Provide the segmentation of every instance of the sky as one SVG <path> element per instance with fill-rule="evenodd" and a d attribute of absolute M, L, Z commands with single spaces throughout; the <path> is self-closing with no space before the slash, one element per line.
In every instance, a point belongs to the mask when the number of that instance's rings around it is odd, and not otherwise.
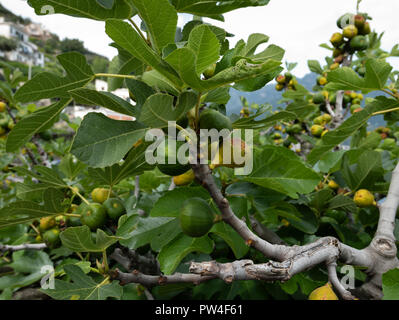
<path fill-rule="evenodd" d="M 276 44 L 286 50 L 285 61 L 299 63 L 294 70 L 295 75 L 301 77 L 309 72 L 307 65 L 307 60 L 312 59 L 318 60 L 323 63 L 325 55 L 329 55 L 329 51 L 318 46 L 322 43 L 328 43 L 331 35 L 339 30 L 336 25 L 336 20 L 343 14 L 347 12 L 355 12 L 357 0 L 271 0 L 267 6 L 241 9 L 225 14 L 225 23 L 209 19 L 204 20 L 218 26 L 222 27 L 236 36 L 231 40 L 231 46 L 241 39 L 246 40 L 251 33 L 264 33 L 270 37 L 269 44 Z M 63 15 L 37 16 L 25 0 L 0 0 L 2 5 L 17 14 L 43 24 L 47 29 L 63 38 L 77 38 L 83 41 L 88 49 L 112 59 L 118 52 L 108 45 L 111 41 L 105 33 L 105 23 L 81 18 L 78 19 Z M 360 11 L 369 13 L 372 18 L 371 27 L 378 32 L 386 31 L 382 43 L 383 50 L 390 50 L 395 44 L 399 43 L 399 21 L 398 17 L 399 7 L 399 0 L 363 0 L 360 6 Z M 399 58 L 390 58 L 389 62 L 397 69 L 399 69 Z M 179 17 L 179 25 L 192 18 L 188 15 Z"/>

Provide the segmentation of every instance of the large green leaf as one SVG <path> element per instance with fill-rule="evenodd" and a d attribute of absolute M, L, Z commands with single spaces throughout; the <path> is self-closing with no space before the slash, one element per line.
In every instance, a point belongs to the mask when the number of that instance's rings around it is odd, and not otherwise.
<path fill-rule="evenodd" d="M 69 91 L 74 89 L 83 87 L 95 78 L 92 70 L 86 59 L 82 54 L 75 52 L 67 52 L 56 57 L 65 70 L 67 75 L 63 77 L 50 73 L 46 72 L 39 73 L 21 87 L 15 94 L 15 99 L 21 102 L 27 102 L 36 101 L 41 99 L 54 98 L 69 98 Z"/>
<path fill-rule="evenodd" d="M 336 146 L 343 142 L 348 138 L 355 133 L 364 125 L 365 125 L 374 112 L 391 109 L 399 106 L 399 101 L 380 96 L 382 97 L 377 97 L 375 101 L 368 105 L 361 111 L 354 114 L 349 118 L 343 122 L 341 126 L 334 130 L 327 132 L 308 156 L 309 163 L 314 164 L 328 152 Z"/>
<path fill-rule="evenodd" d="M 146 27 L 150 36 L 151 42 L 159 53 L 168 43 L 174 43 L 178 18 L 176 10 L 169 2 L 168 0 L 131 0 L 134 6 L 137 10 L 140 17 L 145 23 Z"/>
<path fill-rule="evenodd" d="M 361 155 L 356 161 L 355 163 L 351 163 L 347 153 L 344 155 L 342 163 L 342 174 L 344 179 L 348 186 L 352 190 L 356 190 L 364 188 L 373 191 L 375 187 L 375 183 L 383 177 L 384 173 L 382 166 L 382 162 L 380 153 L 376 151 L 367 150 L 361 154 Z"/>
<path fill-rule="evenodd" d="M 141 38 L 139 34 L 126 22 L 115 19 L 109 19 L 106 23 L 106 32 L 110 38 L 116 42 L 116 44 L 124 49 L 141 61 L 152 67 L 165 77 L 169 79 L 174 83 L 179 86 L 181 83 L 173 69 L 165 63 L 155 51 L 149 47 L 145 40 Z"/>
<path fill-rule="evenodd" d="M 263 63 L 257 64 L 250 64 L 244 59 L 237 62 L 235 66 L 226 69 L 218 73 L 208 80 L 201 80 L 198 76 L 195 68 L 196 64 L 196 59 L 195 52 L 191 49 L 186 47 L 175 50 L 164 59 L 177 70 L 180 76 L 187 85 L 200 92 L 204 92 L 233 83 L 254 78 L 258 76 L 264 76 L 267 74 L 274 74 L 281 64 L 280 61 L 270 59 Z"/>
<path fill-rule="evenodd" d="M 103 230 L 97 228 L 96 238 L 95 236 L 96 242 L 93 241 L 92 234 L 88 226 L 82 226 L 80 227 L 72 227 L 68 228 L 60 234 L 60 238 L 64 246 L 71 250 L 75 252 L 102 252 L 108 248 L 108 247 L 117 242 L 120 238 L 114 236 L 110 236 L 106 234 Z"/>
<path fill-rule="evenodd" d="M 9 133 L 6 144 L 6 148 L 7 152 L 14 152 L 25 145 L 35 134 L 43 131 L 49 127 L 52 126 L 55 121 L 64 108 L 70 103 L 71 99 L 64 98 L 57 102 L 47 107 L 40 108 L 35 112 L 19 121 L 17 123 L 11 132 Z"/>
<path fill-rule="evenodd" d="M 28 4 L 35 9 L 35 13 L 38 15 L 45 15 L 49 13 L 63 14 L 67 15 L 87 18 L 97 20 L 104 20 L 110 18 L 114 18 L 125 19 L 131 17 L 133 11 L 127 0 L 121 0 L 115 1 L 111 7 L 105 7 L 97 2 L 95 1 L 69 0 L 28 0 Z"/>
<path fill-rule="evenodd" d="M 62 179 L 57 172 L 53 169 L 42 166 L 34 166 L 33 169 L 35 170 L 29 170 L 23 167 L 19 167 L 15 169 L 20 176 L 31 177 L 41 182 L 46 184 L 50 187 L 57 188 L 68 188 L 68 186 Z"/>
<path fill-rule="evenodd" d="M 211 0 L 171 0 L 172 4 L 174 5 L 178 12 L 188 13 L 200 16 L 204 16 L 224 21 L 223 20 L 223 16 L 221 14 L 240 8 L 255 6 L 264 6 L 268 4 L 270 0 L 229 0 L 225 1 Z"/>
<path fill-rule="evenodd" d="M 220 49 L 220 45 L 218 40 L 216 36 L 207 25 L 199 25 L 192 30 L 189 37 L 187 47 L 193 50 L 197 58 L 195 67 L 198 75 L 205 71 L 208 67 L 217 62 L 219 58 Z"/>
<path fill-rule="evenodd" d="M 7 288 L 15 288 L 26 287 L 38 281 L 43 278 L 53 265 L 53 264 L 47 253 L 43 251 L 20 251 L 12 253 L 12 263 L 7 266 L 11 267 L 14 270 L 15 274 L 11 275 L 3 275 L 0 279 L 0 290 L 3 290 Z M 43 272 L 42 267 L 48 267 L 47 271 Z"/>
<path fill-rule="evenodd" d="M 194 107 L 197 101 L 197 95 L 191 92 L 185 92 L 180 95 L 176 106 L 173 105 L 174 99 L 172 96 L 165 94 L 156 94 L 149 97 L 143 106 L 141 114 L 138 120 L 146 125 L 150 127 L 157 128 L 162 128 L 168 126 L 168 121 L 175 121 L 185 115 L 188 111 Z"/>
<path fill-rule="evenodd" d="M 358 74 L 352 69 L 348 67 L 345 67 L 337 69 L 328 73 L 328 80 L 329 82 L 325 88 L 332 91 L 343 90 L 359 90 L 366 93 L 371 91 L 383 89 L 392 70 L 391 66 L 383 60 L 371 59 L 365 63 L 366 70 L 366 74 L 364 78 L 358 76 Z"/>
<path fill-rule="evenodd" d="M 93 106 L 101 106 L 108 109 L 113 111 L 131 116 L 137 117 L 140 110 L 136 108 L 125 100 L 109 92 L 100 92 L 95 90 L 80 88 L 70 91 L 71 95 L 77 103 L 81 104 L 85 104 Z"/>
<path fill-rule="evenodd" d="M 173 273 L 180 263 L 185 256 L 192 252 L 199 252 L 209 254 L 213 251 L 214 242 L 206 236 L 199 238 L 192 238 L 185 235 L 182 233 L 162 248 L 158 256 L 158 260 L 160 264 L 161 271 L 165 274 L 169 274 Z"/>
<path fill-rule="evenodd" d="M 18 224 L 30 222 L 37 219 L 48 216 L 56 216 L 64 213 L 64 210 L 60 211 L 48 210 L 46 207 L 30 201 L 16 201 L 5 207 L 0 210 L 0 228 Z"/>
<path fill-rule="evenodd" d="M 271 146 L 265 146 L 261 152 L 255 152 L 254 159 L 254 167 L 252 173 L 243 179 L 245 180 L 259 185 L 288 195 L 293 198 L 298 198 L 297 193 L 304 194 L 312 192 L 320 180 L 320 176 L 310 168 L 306 166 L 298 156 L 293 152 L 283 147 Z"/>
<path fill-rule="evenodd" d="M 321 66 L 319 61 L 315 60 L 308 60 L 308 66 L 311 71 L 314 72 L 318 74 L 323 74 L 323 70 Z"/>
<path fill-rule="evenodd" d="M 93 167 L 104 167 L 112 165 L 120 161 L 127 153 L 137 141 L 143 137 L 146 129 L 145 126 L 135 121 L 120 121 L 111 119 L 100 113 L 91 113 L 86 115 L 77 133 L 71 148 L 71 153 L 75 155 L 81 161 Z"/>
<path fill-rule="evenodd" d="M 70 277 L 72 282 L 62 281 L 55 278 L 55 289 L 40 290 L 56 300 L 69 300 L 72 298 L 82 300 L 104 300 L 110 297 L 119 299 L 123 292 L 122 288 L 116 280 L 111 283 L 108 281 L 103 281 L 95 282 L 90 276 L 86 275 L 80 267 L 72 264 L 64 266 L 65 273 Z"/>
<path fill-rule="evenodd" d="M 119 241 L 121 244 L 130 248 L 135 249 L 152 242 L 154 238 L 163 233 L 164 228 L 167 228 L 167 224 L 174 224 L 175 218 L 165 217 L 158 217 L 142 218 L 135 215 L 133 215 L 121 221 L 116 235 L 124 239 Z M 178 228 L 177 231 L 181 232 Z"/>

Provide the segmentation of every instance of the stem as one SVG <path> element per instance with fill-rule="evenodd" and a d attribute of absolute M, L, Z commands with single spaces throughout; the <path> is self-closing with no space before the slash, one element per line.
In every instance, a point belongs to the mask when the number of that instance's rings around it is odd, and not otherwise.
<path fill-rule="evenodd" d="M 108 274 L 109 268 L 107 257 L 106 251 L 105 249 L 102 253 L 103 257 L 103 263 L 106 274 L 107 272 Z"/>
<path fill-rule="evenodd" d="M 96 78 L 101 77 L 106 77 L 117 78 L 121 78 L 126 79 L 124 78 L 131 79 L 137 80 L 138 78 L 137 76 L 131 75 L 112 74 L 106 73 L 99 73 L 95 74 L 95 76 Z"/>
<path fill-rule="evenodd" d="M 30 226 L 36 233 L 37 234 L 38 234 L 39 236 L 40 232 L 33 224 L 30 224 Z"/>
<path fill-rule="evenodd" d="M 148 43 L 148 41 L 144 35 L 141 30 L 133 20 L 134 19 L 130 18 L 128 20 L 133 26 L 139 34 L 143 39 L 145 41 L 150 45 L 150 43 Z"/>
<path fill-rule="evenodd" d="M 68 214 L 62 214 L 68 217 L 76 217 L 80 218 L 82 216 L 78 214 L 66 213 Z"/>
<path fill-rule="evenodd" d="M 79 196 L 82 200 L 83 201 L 88 205 L 90 205 L 90 202 L 84 197 L 78 192 L 80 191 L 75 191 L 77 190 L 72 187 L 70 185 L 69 187 L 72 191 L 75 194 Z"/>
<path fill-rule="evenodd" d="M 195 124 L 196 128 L 194 129 L 199 130 L 199 110 L 201 102 L 201 99 L 202 93 L 199 93 L 197 103 L 195 107 L 196 108 L 195 111 Z"/>
<path fill-rule="evenodd" d="M 390 95 L 396 99 L 398 99 L 398 96 L 397 96 L 393 93 L 390 91 L 386 89 L 382 89 L 383 92 L 389 95 Z"/>
<path fill-rule="evenodd" d="M 375 112 L 371 115 L 373 116 L 381 114 L 383 114 L 395 111 L 399 111 L 399 107 L 395 107 L 397 108 L 394 108 L 386 110 Z"/>

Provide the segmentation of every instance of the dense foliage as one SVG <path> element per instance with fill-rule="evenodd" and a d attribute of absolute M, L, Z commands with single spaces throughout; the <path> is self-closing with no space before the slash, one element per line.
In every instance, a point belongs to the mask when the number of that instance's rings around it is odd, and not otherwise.
<path fill-rule="evenodd" d="M 320 261 L 285 278 L 242 278 L 229 274 L 229 262 L 246 271 L 247 264 L 274 266 L 277 255 L 268 256 L 265 242 L 296 248 L 328 239 L 328 246 L 336 241 L 359 250 L 369 246 L 377 230 L 382 205 L 386 199 L 399 154 L 399 74 L 389 64 L 386 58 L 399 56 L 397 44 L 390 53 L 381 49 L 381 34 L 371 30 L 372 20 L 368 14 L 356 12 L 339 18 L 337 32 L 324 47 L 330 51 L 323 66 L 316 60 L 309 60 L 309 69 L 319 75 L 311 93 L 300 85 L 294 74 L 295 64 L 281 65 L 285 50 L 272 44 L 259 51 L 259 46 L 269 41 L 269 36 L 255 32 L 231 48 L 229 31 L 203 22 L 201 16 L 223 21 L 223 13 L 250 6 L 265 6 L 269 0 L 233 1 L 177 0 L 96 0 L 86 6 L 79 1 L 53 0 L 55 13 L 105 21 L 105 30 L 120 54 L 111 62 L 108 74 L 92 69 L 82 52 L 67 52 L 57 56 L 65 75 L 43 72 L 28 81 L 17 68 L 3 63 L 4 81 L 0 83 L 0 156 L 2 186 L 0 193 L 0 298 L 26 298 L 25 287 L 37 288 L 40 295 L 57 299 L 183 299 L 335 299 L 346 297 L 332 279 L 331 266 L 341 275 L 342 260 Z M 145 138 L 149 130 L 159 128 L 168 133 L 168 121 L 176 121 L 177 131 L 199 133 L 199 129 L 247 129 L 253 132 L 253 143 L 236 138 L 223 145 L 216 141 L 216 157 L 207 159 L 207 164 L 149 164 L 144 154 L 150 144 Z M 282 91 L 285 108 L 274 109 L 268 105 L 252 105 L 244 99 L 240 115 L 226 115 L 230 87 L 242 91 L 256 91 L 275 79 L 277 90 Z M 70 118 L 63 110 L 74 103 L 100 106 L 137 119 L 133 121 L 114 120 L 99 113 L 89 113 L 83 120 Z M 253 169 L 248 175 L 237 174 L 240 163 L 224 164 L 223 159 L 235 145 L 243 152 L 250 150 Z M 387 299 L 398 299 L 399 272 L 387 269 L 377 273 Z M 107 77 L 111 88 L 128 88 L 133 104 L 107 92 L 99 92 L 88 87 L 98 77 Z M 363 265 L 354 265 L 355 287 L 366 284 L 372 272 Z M 40 282 L 49 266 L 54 269 L 55 287 L 40 289 Z M 197 272 L 208 261 L 214 261 L 227 268 L 214 274 Z M 387 125 L 368 131 L 368 121 L 375 116 L 383 116 Z M 181 30 L 177 28 L 178 12 L 195 15 Z M 39 15 L 46 0 L 28 0 Z M 157 150 L 159 154 L 172 156 L 174 151 L 169 144 Z M 39 108 L 34 103 L 43 99 L 51 99 L 51 106 Z M 376 98 L 367 97 L 370 92 L 378 93 Z"/>

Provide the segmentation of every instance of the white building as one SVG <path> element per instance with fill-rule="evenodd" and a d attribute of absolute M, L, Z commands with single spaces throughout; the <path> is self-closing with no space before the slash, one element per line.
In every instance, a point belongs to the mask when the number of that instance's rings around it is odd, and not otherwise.
<path fill-rule="evenodd" d="M 4 17 L 0 17 L 0 35 L 9 39 L 13 39 L 17 41 L 18 45 L 17 49 L 13 51 L 7 52 L 0 52 L 0 56 L 8 60 L 12 61 L 16 61 L 27 64 L 31 63 L 32 65 L 44 67 L 45 62 L 45 58 L 43 53 L 39 51 L 38 47 L 34 44 L 29 41 L 29 35 L 25 31 L 23 27 L 10 22 L 5 21 Z"/>

